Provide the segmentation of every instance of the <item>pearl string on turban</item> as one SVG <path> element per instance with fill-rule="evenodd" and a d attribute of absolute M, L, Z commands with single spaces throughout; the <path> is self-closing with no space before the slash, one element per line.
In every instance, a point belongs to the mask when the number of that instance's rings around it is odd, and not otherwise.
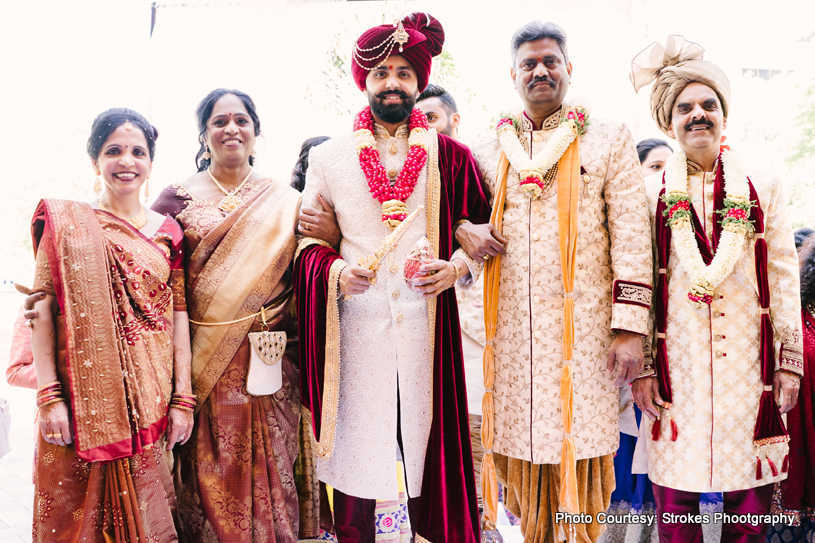
<path fill-rule="evenodd" d="M 671 112 L 677 97 L 688 84 L 698 82 L 707 85 L 716 92 L 722 105 L 724 118 L 728 116 L 731 89 L 729 80 L 722 69 L 711 62 L 703 60 L 704 49 L 700 45 L 685 40 L 683 36 L 671 35 L 667 40 L 665 48 L 657 42 L 653 43 L 635 57 L 632 61 L 632 69 L 630 77 L 636 92 L 653 81 L 650 104 L 652 116 L 662 132 L 667 135 L 671 122 Z"/>
<path fill-rule="evenodd" d="M 432 58 L 441 54 L 445 36 L 441 23 L 430 15 L 425 13 L 413 13 L 393 24 L 376 26 L 365 31 L 358 39 L 352 52 L 353 62 L 351 66 L 352 75 L 358 87 L 364 91 L 366 87 L 365 81 L 369 72 L 384 62 L 388 56 L 396 54 L 403 56 L 415 70 L 418 81 L 418 91 L 423 91 L 427 86 L 432 64 Z"/>

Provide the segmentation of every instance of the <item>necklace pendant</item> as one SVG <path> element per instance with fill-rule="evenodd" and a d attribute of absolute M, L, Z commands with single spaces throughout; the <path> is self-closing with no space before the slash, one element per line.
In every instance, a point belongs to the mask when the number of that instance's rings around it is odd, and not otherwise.
<path fill-rule="evenodd" d="M 241 203 L 241 199 L 232 194 L 228 194 L 219 202 L 218 207 L 221 210 L 226 213 L 230 213 L 234 211 L 239 207 Z"/>

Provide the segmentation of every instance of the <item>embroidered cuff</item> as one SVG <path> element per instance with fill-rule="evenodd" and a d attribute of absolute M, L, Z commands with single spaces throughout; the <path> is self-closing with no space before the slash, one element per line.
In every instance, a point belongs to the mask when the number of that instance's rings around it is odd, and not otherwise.
<path fill-rule="evenodd" d="M 800 375 L 804 374 L 804 367 L 803 351 L 800 343 L 785 343 L 782 344 L 779 359 L 779 369 L 790 371 Z"/>
<path fill-rule="evenodd" d="M 804 362 L 802 334 L 798 327 L 786 326 L 780 336 L 776 336 L 776 340 L 781 339 L 781 344 L 778 350 L 779 354 L 778 358 L 777 369 L 783 369 L 801 375 L 804 373 L 803 362 Z"/>
<path fill-rule="evenodd" d="M 623 304 L 636 305 L 650 309 L 652 297 L 652 287 L 646 284 L 619 280 L 615 280 L 613 290 L 613 303 L 618 304 Z"/>
<path fill-rule="evenodd" d="M 642 340 L 642 344 L 644 359 L 644 368 L 636 378 L 637 379 L 645 377 L 656 377 L 656 368 L 652 351 L 651 336 L 644 336 Z"/>
<path fill-rule="evenodd" d="M 468 290 L 478 279 L 484 268 L 484 264 L 479 264 L 468 255 L 463 249 L 459 248 L 453 254 L 450 259 L 451 261 L 455 258 L 460 258 L 465 262 L 470 274 L 463 277 L 458 280 L 456 286 L 464 290 Z"/>
<path fill-rule="evenodd" d="M 453 235 L 455 238 L 455 234 L 458 229 L 461 225 L 470 223 L 471 222 L 467 219 L 462 219 L 458 221 L 454 224 L 453 231 Z"/>

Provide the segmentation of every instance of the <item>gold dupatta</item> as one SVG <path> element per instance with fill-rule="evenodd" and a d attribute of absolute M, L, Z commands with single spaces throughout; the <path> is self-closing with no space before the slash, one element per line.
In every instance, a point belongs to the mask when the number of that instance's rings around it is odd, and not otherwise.
<path fill-rule="evenodd" d="M 580 165 L 579 138 L 575 138 L 558 163 L 557 184 L 559 239 L 564 290 L 563 367 L 561 373 L 561 406 L 563 426 L 565 436 L 561 457 L 561 486 L 559 498 L 559 510 L 575 514 L 579 511 L 575 450 L 573 438 L 573 372 L 572 363 L 574 340 L 574 306 L 573 293 L 577 244 Z M 482 463 L 482 496 L 484 504 L 484 530 L 494 530 L 497 520 L 497 476 L 492 451 L 494 436 L 494 410 L 493 389 L 495 376 L 494 341 L 496 333 L 502 259 L 500 253 L 485 263 L 484 304 L 486 341 L 483 363 L 485 392 L 482 402 L 482 422 L 481 435 L 485 453 Z M 503 219 L 509 163 L 506 156 L 502 151 L 496 171 L 496 189 L 490 221 L 498 232 L 502 234 Z"/>
<path fill-rule="evenodd" d="M 285 290 L 282 280 L 296 250 L 295 227 L 299 214 L 300 194 L 289 186 L 273 181 L 260 189 L 203 238 L 188 260 L 188 291 L 187 302 L 190 319 L 206 324 L 226 323 L 214 326 L 191 324 L 192 356 L 192 386 L 197 399 L 199 409 L 245 339 L 255 319 L 243 318 L 258 312 L 264 303 Z M 281 303 L 270 324 L 274 324 L 281 319 L 288 304 Z"/>
<path fill-rule="evenodd" d="M 575 331 L 574 324 L 574 306 L 573 293 L 577 244 L 580 167 L 579 136 L 572 143 L 558 162 L 557 184 L 559 241 L 564 291 L 563 348 L 563 366 L 561 374 L 561 408 L 564 434 L 565 434 L 561 456 L 561 485 L 559 501 L 559 511 L 575 514 L 579 512 L 576 466 L 576 455 L 573 437 L 573 373 L 572 362 Z"/>

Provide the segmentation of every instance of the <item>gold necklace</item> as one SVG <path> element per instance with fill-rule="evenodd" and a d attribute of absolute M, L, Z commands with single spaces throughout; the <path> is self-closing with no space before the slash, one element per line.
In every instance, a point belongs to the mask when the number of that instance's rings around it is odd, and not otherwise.
<path fill-rule="evenodd" d="M 210 166 L 207 171 L 211 179 L 218 189 L 225 195 L 218 204 L 219 209 L 226 213 L 230 213 L 239 207 L 242 201 L 242 200 L 235 195 L 244 187 L 253 172 L 251 165 L 248 173 L 241 183 L 236 188 L 231 191 L 227 191 L 214 176 Z"/>
<path fill-rule="evenodd" d="M 99 199 L 99 208 L 102 210 L 112 214 L 118 218 L 125 221 L 136 229 L 140 230 L 147 224 L 148 220 L 145 210 L 144 206 L 140 206 L 140 212 L 136 216 L 129 218 L 124 218 L 120 217 L 105 207 L 103 203 Z"/>

